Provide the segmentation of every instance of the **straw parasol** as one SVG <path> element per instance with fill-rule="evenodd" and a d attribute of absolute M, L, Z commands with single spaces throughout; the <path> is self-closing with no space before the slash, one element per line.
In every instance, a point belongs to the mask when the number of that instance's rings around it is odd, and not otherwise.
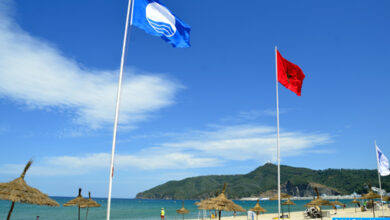
<path fill-rule="evenodd" d="M 344 206 L 344 204 L 337 200 L 336 201 L 332 201 L 331 203 L 334 207 L 336 211 L 337 214 L 337 205 L 340 206 Z"/>
<path fill-rule="evenodd" d="M 375 218 L 374 204 L 373 200 L 381 197 L 380 196 L 380 195 L 376 193 L 374 193 L 371 189 L 371 187 L 369 187 L 369 192 L 360 198 L 365 199 L 371 200 L 373 212 L 373 217 Z"/>
<path fill-rule="evenodd" d="M 390 196 L 384 196 L 382 200 L 385 201 L 390 201 Z"/>
<path fill-rule="evenodd" d="M 219 219 L 221 219 L 221 211 L 232 211 L 245 212 L 246 210 L 240 206 L 236 204 L 231 200 L 228 200 L 225 195 L 226 186 L 227 186 L 225 182 L 222 192 L 221 192 L 217 197 L 206 200 L 204 200 L 198 203 L 196 203 L 200 209 L 215 210 L 217 210 L 219 214 Z"/>
<path fill-rule="evenodd" d="M 265 213 L 263 212 L 267 212 L 267 210 L 263 208 L 259 205 L 259 201 L 258 199 L 256 205 L 252 208 L 249 210 L 252 211 L 256 212 L 257 216 L 256 214 L 256 220 L 258 219 L 258 216 L 260 212 Z"/>
<path fill-rule="evenodd" d="M 182 208 L 181 208 L 177 210 L 176 209 L 176 213 L 181 214 L 183 215 L 183 219 L 184 219 L 184 214 L 188 214 L 189 212 L 184 206 L 184 201 L 182 201 Z"/>
<path fill-rule="evenodd" d="M 98 207 L 102 206 L 91 198 L 91 194 L 89 191 L 89 198 L 87 203 L 80 205 L 80 208 L 87 208 L 86 215 L 86 220 L 87 220 L 88 216 L 88 212 L 90 207 Z"/>
<path fill-rule="evenodd" d="M 331 206 L 332 204 L 327 200 L 322 199 L 319 195 L 318 189 L 319 188 L 315 187 L 316 195 L 317 193 L 317 198 L 311 201 L 304 206 L 319 206 L 320 211 L 321 215 L 321 219 L 322 219 L 322 215 L 321 206 Z"/>
<path fill-rule="evenodd" d="M 280 196 L 280 198 L 281 200 L 288 199 L 292 196 L 286 193 L 282 193 L 281 191 Z M 269 200 L 278 200 L 278 194 L 276 194 L 272 196 Z M 281 208 L 282 212 L 282 216 L 284 216 L 283 205 Z"/>
<path fill-rule="evenodd" d="M 354 201 L 353 199 L 350 203 L 357 204 L 360 204 L 360 202 L 356 200 L 356 197 L 354 197 Z M 355 206 L 355 213 L 356 211 L 356 205 Z"/>
<path fill-rule="evenodd" d="M 83 189 L 79 188 L 79 193 L 77 197 L 71 200 L 64 204 L 62 205 L 66 207 L 73 206 L 78 206 L 78 220 L 80 220 L 80 207 L 84 205 L 88 204 L 89 200 L 86 199 L 81 196 L 81 192 L 82 190 Z"/>
<path fill-rule="evenodd" d="M 287 199 L 291 197 L 292 196 L 286 193 L 281 193 L 280 197 L 282 201 L 282 199 Z M 278 200 L 278 194 L 276 194 L 272 196 L 269 200 Z"/>
<path fill-rule="evenodd" d="M 290 199 L 289 197 L 288 200 L 281 204 L 284 205 L 288 205 L 289 216 L 290 218 L 290 205 L 297 205 L 292 201 Z"/>
<path fill-rule="evenodd" d="M 48 195 L 41 192 L 38 189 L 28 186 L 24 179 L 26 173 L 32 164 L 32 159 L 26 165 L 20 177 L 10 182 L 6 183 L 0 183 L 0 200 L 8 200 L 13 201 L 6 220 L 9 220 L 15 204 L 15 202 L 33 204 L 39 205 L 56 206 L 60 206 L 57 202 L 49 198 Z"/>

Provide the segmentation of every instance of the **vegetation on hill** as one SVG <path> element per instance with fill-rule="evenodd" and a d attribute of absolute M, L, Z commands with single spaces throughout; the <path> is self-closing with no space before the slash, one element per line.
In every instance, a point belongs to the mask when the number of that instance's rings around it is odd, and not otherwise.
<path fill-rule="evenodd" d="M 229 184 L 226 193 L 230 198 L 237 199 L 245 197 L 257 197 L 262 194 L 271 192 L 277 188 L 277 168 L 275 164 L 268 163 L 245 175 L 215 175 L 194 177 L 188 178 L 178 181 L 170 181 L 143 192 L 137 194 L 136 198 L 153 199 L 198 199 L 212 197 L 219 191 L 224 182 Z M 291 195 L 298 196 L 309 196 L 314 195 L 313 187 L 318 186 L 321 194 L 324 193 L 329 195 L 350 194 L 354 192 L 361 193 L 366 193 L 365 186 L 369 184 L 377 187 L 378 183 L 377 170 L 359 169 L 337 169 L 313 170 L 306 168 L 300 168 L 281 165 L 281 177 L 282 191 Z M 390 177 L 382 177 L 382 188 L 387 190 L 390 186 Z"/>

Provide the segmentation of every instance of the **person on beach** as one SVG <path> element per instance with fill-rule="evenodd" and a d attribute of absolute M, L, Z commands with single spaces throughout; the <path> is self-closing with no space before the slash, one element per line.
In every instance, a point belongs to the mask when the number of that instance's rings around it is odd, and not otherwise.
<path fill-rule="evenodd" d="M 164 220 L 165 218 L 165 212 L 164 208 L 161 208 L 161 214 L 160 212 L 161 218 L 161 220 Z"/>

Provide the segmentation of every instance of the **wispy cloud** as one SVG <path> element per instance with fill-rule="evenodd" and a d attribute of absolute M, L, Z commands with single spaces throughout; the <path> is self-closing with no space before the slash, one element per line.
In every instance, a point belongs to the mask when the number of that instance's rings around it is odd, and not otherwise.
<path fill-rule="evenodd" d="M 167 153 L 161 152 L 151 155 L 145 155 L 117 154 L 115 157 L 115 167 L 119 169 L 124 170 L 131 168 L 135 168 L 141 170 L 147 170 L 170 169 L 180 170 L 190 168 L 198 168 L 219 166 L 221 161 L 208 157 L 196 157 L 193 155 L 184 153 L 166 152 Z M 36 176 L 65 176 L 82 175 L 87 173 L 104 169 L 108 170 L 110 164 L 111 154 L 105 153 L 98 153 L 79 156 L 62 156 L 45 158 L 31 168 L 29 175 Z M 4 164 L 0 166 L 0 174 L 18 174 L 23 170 L 24 164 Z"/>
<path fill-rule="evenodd" d="M 222 122 L 237 123 L 242 123 L 248 121 L 252 121 L 261 117 L 276 116 L 276 110 L 267 109 L 265 110 L 258 110 L 242 111 L 237 114 L 238 115 L 233 116 L 225 117 L 221 119 Z M 290 111 L 292 109 L 280 109 L 279 112 L 280 114 L 284 114 Z"/>
<path fill-rule="evenodd" d="M 276 130 L 274 127 L 254 125 L 240 125 L 236 126 L 223 126 L 215 128 L 211 131 L 195 132 L 191 132 L 188 139 L 174 142 L 165 143 L 161 146 L 165 148 L 174 148 L 180 150 L 187 150 L 200 155 L 212 155 L 222 160 L 267 160 L 271 159 L 275 160 L 276 150 Z M 320 133 L 307 133 L 282 131 L 280 135 L 281 141 L 281 150 L 284 155 L 292 156 L 296 156 L 311 150 L 317 150 L 318 146 L 331 142 L 331 135 Z"/>
<path fill-rule="evenodd" d="M 192 131 L 185 133 L 179 134 L 172 140 L 144 149 L 132 154 L 117 154 L 115 159 L 116 167 L 122 170 L 133 168 L 140 170 L 157 170 L 161 169 L 170 170 L 176 170 L 222 166 L 228 162 L 252 160 L 265 162 L 271 160 L 275 161 L 276 149 L 276 134 L 274 127 L 255 125 L 240 125 L 238 126 L 214 126 L 205 131 Z M 31 175 L 71 175 L 84 174 L 91 171 L 104 169 L 108 169 L 110 158 L 110 154 L 106 153 L 93 153 L 93 154 L 70 156 L 62 156 L 46 158 L 31 171 Z M 330 134 L 316 133 L 291 132 L 282 130 L 281 135 L 281 149 L 283 157 L 289 157 L 298 156 L 308 152 L 313 153 L 333 153 L 325 151 L 319 146 L 332 142 Z M 23 165 L 13 165 L 8 164 L 0 167 L 0 173 L 18 172 L 22 169 Z"/>
<path fill-rule="evenodd" d="M 10 8 L 8 7 L 9 1 L 3 1 L 0 5 L 0 98 L 8 98 L 18 102 L 30 108 L 46 109 L 60 109 L 74 113 L 74 122 L 85 125 L 91 128 L 99 128 L 113 121 L 117 84 L 118 70 L 100 70 L 88 69 L 76 61 L 66 57 L 56 48 L 49 43 L 37 38 L 22 30 L 9 15 Z M 139 73 L 140 71 L 128 68 L 123 86 L 120 121 L 124 126 L 147 119 L 153 111 L 166 107 L 174 103 L 174 97 L 181 85 L 162 75 L 151 73 Z"/>

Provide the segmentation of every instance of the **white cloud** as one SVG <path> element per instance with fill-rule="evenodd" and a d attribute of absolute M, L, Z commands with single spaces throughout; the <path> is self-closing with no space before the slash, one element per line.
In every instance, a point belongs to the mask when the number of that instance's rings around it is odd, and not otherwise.
<path fill-rule="evenodd" d="M 126 170 L 132 168 L 140 170 L 157 170 L 162 169 L 177 170 L 197 168 L 217 167 L 229 162 L 252 160 L 264 162 L 270 160 L 276 160 L 276 133 L 275 128 L 266 126 L 252 125 L 243 125 L 239 126 L 229 126 L 223 127 L 214 126 L 211 131 L 192 131 L 185 134 L 177 135 L 181 140 L 166 142 L 150 148 L 145 148 L 140 151 L 133 154 L 117 154 L 115 158 L 115 167 L 121 170 Z M 104 169 L 108 169 L 110 162 L 111 155 L 107 153 L 95 153 L 86 155 L 49 157 L 45 159 L 32 170 L 30 175 L 76 175 L 85 174 L 91 171 Z M 281 157 L 289 157 L 301 155 L 305 153 L 323 153 L 327 151 L 318 146 L 332 142 L 330 135 L 318 133 L 287 132 L 281 131 Z M 23 166 L 21 165 L 3 165 L 0 169 L 0 173 L 19 173 Z"/>
<path fill-rule="evenodd" d="M 115 168 L 121 170 L 126 170 L 130 168 L 135 168 L 141 170 L 147 170 L 170 169 L 180 170 L 190 168 L 200 168 L 220 165 L 220 161 L 213 158 L 205 157 L 196 157 L 190 154 L 169 152 L 161 153 L 162 152 L 151 155 L 143 155 L 117 154 L 115 157 Z M 49 157 L 44 159 L 30 168 L 29 175 L 36 176 L 69 176 L 86 174 L 94 171 L 109 170 L 111 154 L 105 153 L 98 153 L 79 156 L 65 156 Z M 5 164 L 0 166 L 0 174 L 12 174 L 17 175 L 23 170 L 24 164 Z"/>
<path fill-rule="evenodd" d="M 0 5 L 0 97 L 9 98 L 32 108 L 53 109 L 62 109 L 75 113 L 75 122 L 93 128 L 97 128 L 113 122 L 117 86 L 118 70 L 94 70 L 85 68 L 74 60 L 67 58 L 57 49 L 48 43 L 25 32 L 7 15 L 10 9 L 5 6 L 8 1 L 3 1 Z M 126 73 L 123 85 L 120 121 L 123 126 L 147 119 L 151 112 L 173 104 L 175 94 L 181 86 L 163 76 L 149 73 L 139 74 L 133 68 Z"/>
<path fill-rule="evenodd" d="M 276 110 L 267 109 L 265 110 L 258 110 L 242 111 L 237 114 L 238 115 L 233 116 L 225 117 L 221 119 L 222 122 L 237 123 L 242 123 L 255 120 L 261 117 L 274 116 L 276 116 Z M 279 114 L 284 114 L 292 110 L 290 109 L 280 109 L 279 112 Z"/>
<path fill-rule="evenodd" d="M 262 160 L 271 159 L 275 160 L 276 150 L 276 130 L 274 127 L 253 125 L 243 125 L 239 126 L 235 126 L 217 127 L 215 131 L 197 132 L 192 132 L 189 139 L 172 142 L 163 144 L 163 148 L 174 148 L 178 150 L 186 150 L 201 155 L 212 155 L 222 160 L 235 160 L 239 161 L 246 160 Z M 319 145 L 325 144 L 331 142 L 331 137 L 327 134 L 316 133 L 284 132 L 282 131 L 280 135 L 280 142 L 282 156 L 296 156 L 312 150 L 316 150 Z"/>

